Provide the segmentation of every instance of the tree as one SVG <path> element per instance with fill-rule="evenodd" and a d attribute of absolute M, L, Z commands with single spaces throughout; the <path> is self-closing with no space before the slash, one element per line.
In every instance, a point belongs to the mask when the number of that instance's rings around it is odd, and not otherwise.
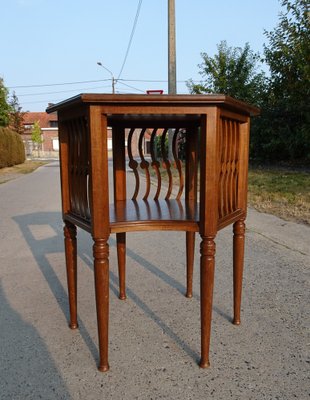
<path fill-rule="evenodd" d="M 8 90 L 4 85 L 3 80 L 4 79 L 0 78 L 0 126 L 5 127 L 9 125 L 10 119 L 10 114 L 11 108 L 7 100 L 8 94 Z"/>
<path fill-rule="evenodd" d="M 217 46 L 218 52 L 214 57 L 210 57 L 207 53 L 201 53 L 203 61 L 199 66 L 201 75 L 205 80 L 199 84 L 196 84 L 191 80 L 186 83 L 191 93 L 195 94 L 204 93 L 219 93 L 229 95 L 241 100 L 254 104 L 260 104 L 260 93 L 264 90 L 265 80 L 265 76 L 263 72 L 257 72 L 257 66 L 260 60 L 259 54 L 252 51 L 248 43 L 246 43 L 243 49 L 239 47 L 229 47 L 226 41 L 222 41 Z"/>
<path fill-rule="evenodd" d="M 10 119 L 10 125 L 12 129 L 16 132 L 20 134 L 24 134 L 24 127 L 23 123 L 25 112 L 22 112 L 22 108 L 19 103 L 19 101 L 17 96 L 14 91 L 11 99 L 9 103 L 11 108 Z"/>
<path fill-rule="evenodd" d="M 265 99 L 261 121 L 260 134 L 256 139 L 261 148 L 261 153 L 273 158 L 283 160 L 302 160 L 310 163 L 310 111 L 309 106 L 310 84 L 310 25 L 309 0 L 281 0 L 281 4 L 285 11 L 280 14 L 279 23 L 273 31 L 265 32 L 270 44 L 265 47 L 265 60 L 270 69 L 270 74 L 268 94 Z"/>
<path fill-rule="evenodd" d="M 41 136 L 41 129 L 39 123 L 39 121 L 36 121 L 33 126 L 32 132 L 31 135 L 31 139 L 36 145 L 38 152 L 38 157 L 40 157 L 40 146 L 43 142 L 43 140 Z"/>

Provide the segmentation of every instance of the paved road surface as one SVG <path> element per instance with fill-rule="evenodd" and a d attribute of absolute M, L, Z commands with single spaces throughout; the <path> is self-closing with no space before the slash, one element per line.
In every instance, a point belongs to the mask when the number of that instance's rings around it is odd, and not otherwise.
<path fill-rule="evenodd" d="M 309 278 L 310 228 L 253 211 L 249 211 L 244 282 L 242 324 L 239 328 L 231 324 L 232 296 L 231 229 L 222 230 L 217 237 L 216 277 L 211 350 L 211 369 L 201 370 L 197 365 L 200 345 L 199 332 L 199 274 L 198 239 L 195 266 L 194 298 L 189 300 L 184 297 L 185 267 L 184 233 L 168 233 L 128 234 L 127 272 L 128 299 L 122 303 L 117 297 L 117 275 L 115 241 L 111 236 L 110 245 L 111 276 L 110 283 L 110 371 L 104 375 L 97 370 L 97 338 L 91 250 L 91 240 L 85 232 L 78 231 L 79 246 L 78 257 L 79 269 L 78 298 L 80 329 L 72 332 L 67 325 L 68 313 L 59 186 L 59 171 L 57 163 L 51 163 L 31 174 L 0 185 L 0 400 L 121 399 L 204 399 L 280 399 L 309 399 Z"/>

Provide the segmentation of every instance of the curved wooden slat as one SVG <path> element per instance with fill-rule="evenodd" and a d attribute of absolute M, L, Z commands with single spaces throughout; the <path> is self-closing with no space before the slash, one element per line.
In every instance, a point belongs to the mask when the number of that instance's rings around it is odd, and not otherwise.
<path fill-rule="evenodd" d="M 138 195 L 140 186 L 140 182 L 138 170 L 138 163 L 134 158 L 132 154 L 132 137 L 135 130 L 135 128 L 132 128 L 129 133 L 128 138 L 128 147 L 127 145 L 129 161 L 129 166 L 133 171 L 135 178 L 135 188 L 134 193 L 132 197 L 132 201 L 136 199 Z"/>
<path fill-rule="evenodd" d="M 236 135 L 235 154 L 235 165 L 234 182 L 235 187 L 234 198 L 234 208 L 237 209 L 238 199 L 238 185 L 239 165 L 239 144 L 240 126 L 238 123 L 237 128 Z"/>
<path fill-rule="evenodd" d="M 228 212 L 229 214 L 233 212 L 233 206 L 232 202 L 233 192 L 233 168 L 234 146 L 234 136 L 235 122 L 230 120 L 228 123 L 229 142 L 229 146 L 228 167 L 229 167 L 228 174 L 228 178 L 227 182 L 228 186 L 228 197 L 227 201 L 228 205 Z"/>
<path fill-rule="evenodd" d="M 158 200 L 160 194 L 161 188 L 161 183 L 160 164 L 156 157 L 155 150 L 155 140 L 157 133 L 158 129 L 156 127 L 152 132 L 150 142 L 150 150 L 152 163 L 151 164 L 156 174 L 157 180 L 157 187 L 156 192 L 154 198 L 154 200 Z"/>
<path fill-rule="evenodd" d="M 228 214 L 228 210 L 227 197 L 228 196 L 227 191 L 227 183 L 228 167 L 227 163 L 228 153 L 229 147 L 228 149 L 229 143 L 228 132 L 227 120 L 222 121 L 224 122 L 223 137 L 223 161 L 222 165 L 223 175 L 223 188 L 222 195 L 223 209 L 223 213 L 222 217 Z"/>
<path fill-rule="evenodd" d="M 165 200 L 168 200 L 170 197 L 172 190 L 172 186 L 173 184 L 172 179 L 171 166 L 170 162 L 168 158 L 168 155 L 166 151 L 165 142 L 168 130 L 169 129 L 165 128 L 161 138 L 161 149 L 163 161 L 162 164 L 164 169 L 165 168 L 166 169 L 168 177 L 168 186 L 167 193 L 165 197 Z"/>
<path fill-rule="evenodd" d="M 178 172 L 179 178 L 179 189 L 177 194 L 176 199 L 179 200 L 183 192 L 184 186 L 184 180 L 182 170 L 182 165 L 181 161 L 178 156 L 177 139 L 180 129 L 176 129 L 173 136 L 172 147 L 172 151 L 175 162 L 176 168 Z"/>
<path fill-rule="evenodd" d="M 83 217 L 88 220 L 90 216 L 88 202 L 87 177 L 88 173 L 88 137 L 86 127 L 86 121 L 82 116 L 79 121 L 80 121 L 81 139 L 81 145 L 80 149 L 81 153 L 81 172 L 80 170 L 81 178 L 81 184 L 82 190 L 81 197 L 83 213 Z"/>
<path fill-rule="evenodd" d="M 76 189 L 78 184 L 77 177 L 77 159 L 78 155 L 77 146 L 77 139 L 75 133 L 74 124 L 73 120 L 68 121 L 68 126 L 70 149 L 69 159 L 70 165 L 70 188 L 71 206 L 71 210 L 74 214 L 79 215 L 79 208 L 77 196 L 77 191 Z"/>
<path fill-rule="evenodd" d="M 141 160 L 140 165 L 141 169 L 145 171 L 146 185 L 145 193 L 143 197 L 143 200 L 147 200 L 150 190 L 150 179 L 149 166 L 149 162 L 144 158 L 143 145 L 143 141 L 146 130 L 146 128 L 145 128 L 143 129 L 142 129 L 139 136 L 138 147 L 140 158 Z"/>

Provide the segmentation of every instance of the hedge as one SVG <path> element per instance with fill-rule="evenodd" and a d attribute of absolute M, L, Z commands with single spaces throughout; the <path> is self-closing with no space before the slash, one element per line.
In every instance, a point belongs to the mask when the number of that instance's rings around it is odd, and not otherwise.
<path fill-rule="evenodd" d="M 19 134 L 15 132 L 8 128 L 0 127 L 0 168 L 9 167 L 18 164 L 25 162 L 25 151 L 23 142 Z"/>

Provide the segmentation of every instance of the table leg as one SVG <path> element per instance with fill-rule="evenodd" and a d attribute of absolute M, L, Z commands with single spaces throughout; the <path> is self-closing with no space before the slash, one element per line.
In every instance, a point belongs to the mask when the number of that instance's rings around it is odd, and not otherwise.
<path fill-rule="evenodd" d="M 108 371 L 109 370 L 108 357 L 108 331 L 109 309 L 109 246 L 107 242 L 108 238 L 103 239 L 94 239 L 93 251 L 94 261 L 95 289 L 97 314 L 99 344 L 99 364 L 98 369 L 103 372 Z"/>
<path fill-rule="evenodd" d="M 116 234 L 117 246 L 118 266 L 119 276 L 119 298 L 122 300 L 126 299 L 125 278 L 126 272 L 126 233 L 118 233 Z"/>
<path fill-rule="evenodd" d="M 186 257 L 187 267 L 186 271 L 187 275 L 187 286 L 186 297 L 191 298 L 192 298 L 193 275 L 194 254 L 195 240 L 195 232 L 186 232 Z"/>
<path fill-rule="evenodd" d="M 213 300 L 214 273 L 215 265 L 215 252 L 216 248 L 214 240 L 214 237 L 202 237 L 201 248 L 200 246 L 201 258 L 200 262 L 201 284 L 201 334 L 201 359 L 199 364 L 201 368 L 206 368 L 210 366 L 209 359 L 209 355 L 211 331 L 212 306 Z"/>
<path fill-rule="evenodd" d="M 65 223 L 64 230 L 65 254 L 66 262 L 67 280 L 68 292 L 70 315 L 70 321 L 69 325 L 71 329 L 75 329 L 78 327 L 77 316 L 77 244 L 76 237 L 77 231 L 76 226 L 66 221 Z"/>
<path fill-rule="evenodd" d="M 241 321 L 240 320 L 241 298 L 242 292 L 242 279 L 243 275 L 244 255 L 245 233 L 245 225 L 244 220 L 240 220 L 235 222 L 233 226 L 233 231 L 234 235 L 233 240 L 233 276 L 234 298 L 234 317 L 233 322 L 235 325 L 239 325 Z"/>

